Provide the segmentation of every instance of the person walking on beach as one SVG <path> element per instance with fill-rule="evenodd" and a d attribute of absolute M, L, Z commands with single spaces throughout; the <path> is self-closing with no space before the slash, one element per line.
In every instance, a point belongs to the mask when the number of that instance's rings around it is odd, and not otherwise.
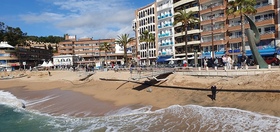
<path fill-rule="evenodd" d="M 216 100 L 216 86 L 214 85 L 211 86 L 212 96 L 212 101 L 215 100 Z"/>

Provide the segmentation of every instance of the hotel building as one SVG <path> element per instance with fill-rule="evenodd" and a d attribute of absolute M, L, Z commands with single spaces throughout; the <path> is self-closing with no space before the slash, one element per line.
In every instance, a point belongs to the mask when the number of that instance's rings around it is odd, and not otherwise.
<path fill-rule="evenodd" d="M 72 65 L 83 64 L 85 65 L 90 64 L 94 64 L 97 66 L 101 66 L 103 63 L 106 64 L 104 61 L 105 61 L 105 52 L 104 50 L 100 51 L 99 48 L 100 48 L 100 44 L 102 44 L 105 42 L 111 44 L 111 50 L 106 52 L 107 56 L 107 60 L 106 58 L 108 64 L 112 63 L 117 64 L 124 64 L 123 56 L 124 56 L 123 48 L 118 46 L 119 45 L 115 44 L 115 39 L 100 39 L 94 40 L 90 38 L 88 38 L 76 39 L 76 36 L 73 36 L 65 35 L 65 40 L 59 43 L 58 46 L 58 55 L 73 55 L 80 56 L 80 61 L 76 62 L 78 64 L 74 64 Z M 131 46 L 136 44 L 133 42 L 129 44 L 128 45 L 128 58 L 131 59 L 132 57 L 132 51 Z"/>
<path fill-rule="evenodd" d="M 193 63 L 194 65 L 194 62 L 192 62 L 194 59 L 194 55 L 195 53 L 200 54 L 200 28 L 199 23 L 194 25 L 189 25 L 189 27 L 187 27 L 187 35 L 188 33 L 187 42 L 187 50 L 188 60 L 188 64 Z M 184 39 L 185 33 L 182 29 L 183 27 L 180 22 L 176 25 L 174 25 L 174 29 L 175 33 L 174 35 L 175 39 L 175 58 L 177 58 L 180 60 L 185 60 L 185 41 Z M 199 7 L 198 0 L 173 0 L 173 4 L 175 15 L 176 15 L 179 10 L 186 10 L 186 12 L 193 11 L 195 15 L 195 17 L 199 18 Z"/>
<path fill-rule="evenodd" d="M 197 53 L 202 58 L 220 57 L 225 54 L 228 54 L 236 58 L 241 54 L 241 35 L 242 37 L 240 16 L 235 17 L 231 15 L 227 17 L 226 11 L 228 0 L 156 0 L 156 2 L 136 11 L 136 24 L 135 29 L 137 38 L 139 38 L 139 34 L 146 28 L 146 21 L 143 21 L 150 16 L 141 15 L 141 12 L 143 12 L 150 7 L 156 4 L 157 18 L 155 22 L 157 25 L 155 33 L 157 33 L 156 40 L 157 44 L 154 50 L 158 50 L 157 61 L 165 61 L 172 56 L 176 60 L 185 60 L 185 42 L 184 38 L 185 32 L 183 32 L 181 24 L 173 25 L 172 26 L 174 16 L 178 10 L 186 9 L 186 11 L 192 11 L 196 13 L 195 15 L 200 19 L 200 24 L 188 27 L 187 49 L 189 63 L 193 63 L 194 54 Z M 257 9 L 257 13 L 253 15 L 249 15 L 255 23 L 258 28 L 261 35 L 261 40 L 257 47 L 261 55 L 265 57 L 268 56 L 272 56 L 276 53 L 280 54 L 280 50 L 277 50 L 277 47 L 280 47 L 280 34 L 279 36 L 280 27 L 279 23 L 280 19 L 280 2 L 276 0 L 256 0 L 257 3 L 255 7 Z M 246 44 L 245 47 L 247 56 L 251 56 L 252 54 L 246 38 L 245 40 Z M 145 58 L 145 48 L 140 48 L 140 58 L 144 60 Z M 245 29 L 249 28 L 248 23 L 245 23 Z M 145 23 L 140 25 L 139 23 Z M 173 29 L 170 27 L 173 26 Z"/>
<path fill-rule="evenodd" d="M 174 19 L 173 14 L 174 16 L 173 5 L 173 0 L 156 0 L 157 10 L 157 28 L 158 26 L 157 34 L 158 34 L 157 38 L 158 38 L 157 42 L 158 42 L 156 46 L 158 47 L 158 55 L 157 62 L 163 62 L 167 59 L 175 56 L 175 50 L 174 43 L 175 45 L 174 34 L 174 30 L 173 25 Z"/>
<path fill-rule="evenodd" d="M 157 29 L 156 7 L 156 3 L 151 3 L 151 4 L 136 10 L 135 13 L 136 19 L 134 20 L 135 24 L 135 33 L 138 52 L 139 57 L 138 55 L 139 63 L 137 64 L 144 65 L 148 65 L 155 64 L 157 55 L 157 49 L 158 47 L 156 46 L 157 42 L 157 37 L 156 33 Z M 150 31 L 148 32 L 154 34 L 155 38 L 156 38 L 155 42 L 148 45 L 144 42 L 141 42 L 140 40 L 141 34 L 146 30 Z M 148 58 L 148 63 L 147 60 L 147 56 Z"/>
<path fill-rule="evenodd" d="M 228 0 L 199 0 L 200 6 L 201 33 L 201 46 L 203 50 L 202 56 L 207 58 L 214 57 L 220 57 L 226 53 L 233 56 L 240 55 L 242 50 L 241 37 L 242 37 L 240 16 L 235 16 L 231 15 L 227 17 L 226 10 Z M 255 7 L 257 9 L 257 13 L 253 15 L 249 15 L 256 25 L 261 35 L 261 40 L 257 47 L 259 51 L 262 56 L 273 56 L 276 52 L 276 44 L 279 43 L 279 26 L 277 26 L 279 22 L 279 11 L 277 11 L 277 0 L 256 0 L 257 3 Z M 246 38 L 245 40 L 246 44 L 245 47 L 247 56 L 251 56 L 252 54 Z M 245 28 L 249 28 L 249 25 L 246 21 Z M 212 55 L 212 50 L 214 52 Z"/>

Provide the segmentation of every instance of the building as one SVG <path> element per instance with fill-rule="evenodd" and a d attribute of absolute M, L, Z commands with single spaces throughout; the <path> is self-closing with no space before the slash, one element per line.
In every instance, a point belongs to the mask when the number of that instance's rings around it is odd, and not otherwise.
<path fill-rule="evenodd" d="M 201 46 L 203 50 L 203 57 L 220 57 L 226 53 L 232 56 L 237 62 L 237 55 L 240 55 L 242 50 L 241 38 L 242 34 L 241 29 L 241 23 L 239 15 L 235 17 L 232 15 L 227 17 L 226 10 L 227 0 L 200 0 L 200 10 L 201 30 L 202 28 L 201 37 Z M 277 0 L 256 0 L 257 4 L 256 5 L 257 13 L 253 15 L 249 15 L 255 23 L 258 28 L 261 35 L 261 42 L 257 46 L 261 55 L 264 57 L 269 56 L 273 56 L 276 52 L 276 46 L 279 41 L 279 11 L 277 11 Z M 247 57 L 252 55 L 252 54 L 246 38 L 246 43 L 245 48 Z M 245 28 L 249 28 L 249 24 L 245 24 Z"/>
<path fill-rule="evenodd" d="M 53 55 L 51 50 L 45 49 L 36 48 L 29 46 L 18 46 L 20 45 L 16 46 L 16 53 L 18 60 L 19 63 L 21 68 L 28 67 L 28 68 L 31 67 L 38 66 L 38 65 L 43 63 L 43 61 L 48 61 L 52 60 L 52 57 Z"/>
<path fill-rule="evenodd" d="M 175 42 L 174 37 L 174 31 L 173 24 L 174 20 L 173 15 L 174 15 L 173 4 L 173 0 L 156 0 L 157 10 L 157 23 L 158 23 L 157 27 L 158 38 L 156 47 L 158 47 L 158 55 L 157 62 L 159 63 L 163 63 L 167 61 L 167 59 L 171 58 L 175 58 L 175 45 L 174 47 Z"/>
<path fill-rule="evenodd" d="M 80 61 L 77 62 L 77 64 L 85 65 L 90 64 L 95 65 L 98 67 L 107 64 L 117 64 L 122 65 L 124 64 L 123 55 L 124 55 L 123 48 L 118 46 L 119 45 L 115 43 L 115 39 L 99 39 L 95 40 L 90 38 L 86 38 L 76 39 L 76 36 L 73 36 L 65 35 L 65 40 L 59 43 L 58 46 L 58 55 L 73 55 L 81 57 Z M 109 43 L 111 46 L 110 51 L 107 51 L 107 52 L 99 50 L 101 44 L 105 43 L 105 42 Z M 131 52 L 128 52 L 128 58 L 132 59 L 132 50 L 129 46 L 128 49 Z M 107 60 L 107 63 L 103 61 Z M 107 57 L 106 59 L 104 58 Z"/>
<path fill-rule="evenodd" d="M 135 11 L 136 20 L 134 20 L 135 22 L 135 34 L 137 42 L 135 42 L 139 45 L 137 45 L 139 62 L 138 64 L 143 65 L 149 65 L 154 64 L 156 63 L 157 55 L 157 37 L 156 33 L 157 29 L 156 16 L 156 3 L 152 3 Z M 140 42 L 140 40 L 141 34 L 146 30 L 150 31 L 148 32 L 154 34 L 155 38 L 156 38 L 155 42 L 148 45 L 144 42 Z"/>
<path fill-rule="evenodd" d="M 29 40 L 26 40 L 26 44 L 32 47 L 36 48 L 45 49 L 49 49 L 51 47 L 53 51 L 57 51 L 57 43 L 42 42 L 38 42 Z"/>
<path fill-rule="evenodd" d="M 55 67 L 61 67 L 65 66 L 63 67 L 70 66 L 68 67 L 75 65 L 73 64 L 78 64 L 80 57 L 76 55 L 60 55 L 56 56 L 53 56 L 53 63 Z"/>
<path fill-rule="evenodd" d="M 1 42 L 0 45 L 0 72 L 2 68 L 13 67 L 19 67 L 20 65 L 18 59 L 16 55 L 16 52 L 15 47 L 14 47 L 10 45 L 6 42 Z"/>
<path fill-rule="evenodd" d="M 187 49 L 188 57 L 188 63 L 193 65 L 195 53 L 202 58 L 220 57 L 227 54 L 233 57 L 233 59 L 237 59 L 240 55 L 242 50 L 241 39 L 242 32 L 241 31 L 241 22 L 239 16 L 227 16 L 226 11 L 228 0 L 156 0 L 155 2 L 144 7 L 136 10 L 133 28 L 134 28 L 138 44 L 139 58 L 142 64 L 145 63 L 146 55 L 146 48 L 144 43 L 139 43 L 139 38 L 143 30 L 150 29 L 150 25 L 157 24 L 155 28 L 156 38 L 156 42 L 155 49 L 151 49 L 157 51 L 156 57 L 159 62 L 166 62 L 172 55 L 174 60 L 180 60 L 176 63 L 182 63 L 185 59 L 185 42 L 184 38 L 185 34 L 182 29 L 183 28 L 180 23 L 176 25 L 172 25 L 174 16 L 178 10 L 186 9 L 187 12 L 191 11 L 195 12 L 195 16 L 200 19 L 200 23 L 188 27 Z M 279 36 L 280 27 L 279 23 L 280 19 L 280 2 L 276 0 L 256 0 L 257 4 L 256 5 L 257 13 L 253 15 L 249 15 L 253 20 L 257 26 L 261 35 L 261 42 L 257 46 L 261 55 L 264 57 L 276 55 L 276 53 L 280 54 L 280 34 Z M 246 47 L 245 45 L 246 55 L 250 57 L 252 54 L 246 38 Z M 149 21 L 154 15 L 158 16 L 157 17 L 154 22 Z M 150 9 L 154 9 L 156 5 L 156 10 L 155 14 L 149 12 Z M 247 23 L 244 28 L 250 28 Z M 153 32 L 153 29 L 148 31 Z"/>
<path fill-rule="evenodd" d="M 198 22 L 197 24 L 193 25 L 189 25 L 189 27 L 187 27 L 188 38 L 187 39 L 187 50 L 188 60 L 188 64 L 194 64 L 194 57 L 197 52 L 198 56 L 200 53 L 200 37 L 200 26 Z M 178 60 L 182 60 L 181 64 L 183 62 L 184 62 L 186 54 L 185 53 L 186 48 L 185 47 L 185 39 L 184 41 L 185 32 L 181 29 L 183 29 L 183 26 L 179 23 L 176 25 L 174 25 L 173 24 L 175 33 L 174 32 L 175 42 L 175 58 Z M 186 10 L 186 12 L 193 11 L 195 15 L 195 17 L 199 18 L 199 1 L 197 0 L 173 0 L 174 14 L 175 12 L 174 16 L 180 10 Z"/>
<path fill-rule="evenodd" d="M 33 67 L 39 65 L 37 64 L 42 64 L 43 61 L 47 61 L 51 60 L 52 56 L 52 51 L 44 49 L 35 48 L 30 46 L 24 46 L 18 45 L 15 47 L 14 47 L 10 45 L 6 42 L 1 42 L 0 47 L 0 65 L 4 65 L 9 67 L 13 67 L 13 69 L 17 69 L 27 67 Z"/>

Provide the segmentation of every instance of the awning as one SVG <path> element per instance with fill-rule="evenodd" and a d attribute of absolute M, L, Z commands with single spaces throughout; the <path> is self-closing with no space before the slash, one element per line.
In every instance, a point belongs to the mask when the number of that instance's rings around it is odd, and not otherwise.
<path fill-rule="evenodd" d="M 205 54 L 200 56 L 199 55 L 198 59 L 207 58 L 207 59 L 212 58 L 211 55 L 212 54 L 209 55 L 210 54 Z"/>
<path fill-rule="evenodd" d="M 263 50 L 258 50 L 261 56 L 267 56 L 277 54 L 276 49 L 261 49 Z M 246 52 L 246 56 L 252 56 L 252 51 L 251 50 L 247 50 Z M 237 56 L 243 56 L 241 54 Z"/>
<path fill-rule="evenodd" d="M 157 62 L 165 62 L 170 60 L 167 60 L 173 57 L 171 56 L 160 56 L 157 58 Z"/>

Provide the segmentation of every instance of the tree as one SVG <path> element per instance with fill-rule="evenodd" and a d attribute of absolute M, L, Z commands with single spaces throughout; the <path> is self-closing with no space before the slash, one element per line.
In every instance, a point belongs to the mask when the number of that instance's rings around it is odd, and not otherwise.
<path fill-rule="evenodd" d="M 142 32 L 140 38 L 140 42 L 145 42 L 146 50 L 146 66 L 148 66 L 149 60 L 149 46 L 155 42 L 155 37 L 153 33 L 149 33 L 149 32 L 150 31 L 146 30 Z"/>
<path fill-rule="evenodd" d="M 242 54 L 244 54 L 246 53 L 245 44 L 245 27 L 244 14 L 254 14 L 257 12 L 256 8 L 255 10 L 256 0 L 234 0 L 236 1 L 232 1 L 228 2 L 227 7 L 228 7 L 226 11 L 227 16 L 232 15 L 234 15 L 234 17 L 239 16 L 240 16 L 241 23 L 242 37 Z"/>
<path fill-rule="evenodd" d="M 124 55 L 125 65 L 127 66 L 128 59 L 127 54 L 127 44 L 133 41 L 133 38 L 129 38 L 129 34 L 123 34 L 120 36 L 118 36 L 117 40 L 115 42 L 119 44 L 124 50 Z"/>
<path fill-rule="evenodd" d="M 25 41 L 24 37 L 26 36 L 26 33 L 23 33 L 19 27 L 15 28 L 8 26 L 6 26 L 5 29 L 4 33 L 3 37 L 4 35 L 4 40 L 6 41 L 13 46 L 16 46 L 18 44 L 24 44 Z"/>
<path fill-rule="evenodd" d="M 52 53 L 53 52 L 53 48 L 51 44 L 48 45 L 48 51 L 49 49 Z"/>
<path fill-rule="evenodd" d="M 107 52 L 112 50 L 111 44 L 107 42 L 105 42 L 99 45 L 99 51 L 104 51 L 105 53 L 105 57 L 106 67 L 108 67 L 107 58 Z"/>
<path fill-rule="evenodd" d="M 185 37 L 184 35 L 185 45 L 185 55 L 186 63 L 188 63 L 188 54 L 187 56 L 188 52 L 187 46 L 188 40 L 187 41 L 188 37 L 187 30 L 188 27 L 193 25 L 199 22 L 199 19 L 196 17 L 194 15 L 195 12 L 192 11 L 186 12 L 186 10 L 181 10 L 177 12 L 180 14 L 176 14 L 174 17 L 174 21 L 173 25 L 179 24 L 180 22 L 183 27 L 183 29 L 181 30 L 185 31 Z"/>

